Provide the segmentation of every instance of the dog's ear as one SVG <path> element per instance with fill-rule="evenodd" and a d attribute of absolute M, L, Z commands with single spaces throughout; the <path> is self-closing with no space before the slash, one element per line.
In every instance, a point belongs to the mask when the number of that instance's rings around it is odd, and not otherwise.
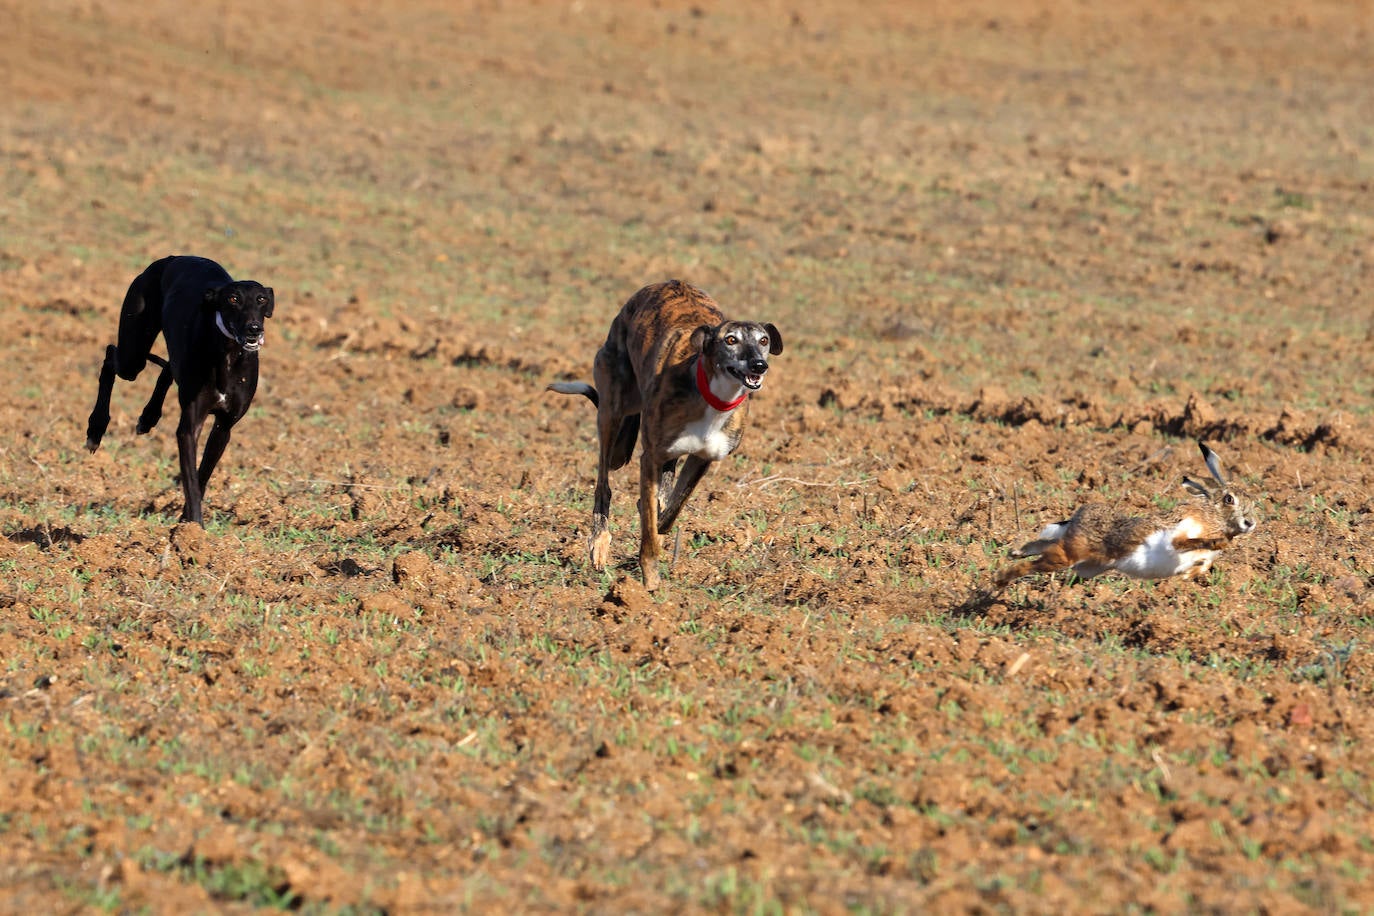
<path fill-rule="evenodd" d="M 213 309 L 217 307 L 218 303 L 218 293 L 219 287 L 210 287 L 205 290 L 203 296 L 203 307 L 207 309 Z"/>
<path fill-rule="evenodd" d="M 263 314 L 264 319 L 272 317 L 274 310 L 274 292 L 273 288 L 263 287 L 262 292 L 266 299 L 265 308 Z"/>
<path fill-rule="evenodd" d="M 783 340 L 781 335 L 776 326 L 771 323 L 765 323 L 763 326 L 768 335 L 769 341 L 769 351 L 770 355 L 780 355 L 783 351 Z"/>
<path fill-rule="evenodd" d="M 702 325 L 696 328 L 692 333 L 690 340 L 691 350 L 696 353 L 704 353 L 707 344 L 717 331 L 717 326 Z"/>

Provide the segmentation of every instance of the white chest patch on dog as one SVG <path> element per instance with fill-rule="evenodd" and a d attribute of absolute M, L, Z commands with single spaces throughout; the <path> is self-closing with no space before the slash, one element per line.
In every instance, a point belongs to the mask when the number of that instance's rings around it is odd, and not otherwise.
<path fill-rule="evenodd" d="M 1216 550 L 1194 550 L 1178 551 L 1172 546 L 1176 537 L 1199 538 L 1205 533 L 1202 524 L 1189 516 L 1172 528 L 1154 532 L 1130 554 L 1115 561 L 1111 567 L 1127 575 L 1138 578 L 1159 579 L 1186 573 L 1196 567 L 1205 572 L 1216 555 Z"/>
<path fill-rule="evenodd" d="M 736 442 L 725 427 L 731 414 L 708 407 L 704 416 L 687 424 L 667 449 L 667 457 L 676 458 L 686 455 L 693 455 L 706 460 L 720 460 L 728 456 L 733 450 Z"/>

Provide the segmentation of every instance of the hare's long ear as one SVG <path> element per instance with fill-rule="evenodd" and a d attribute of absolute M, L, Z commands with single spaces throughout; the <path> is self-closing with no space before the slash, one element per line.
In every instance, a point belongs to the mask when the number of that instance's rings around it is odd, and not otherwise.
<path fill-rule="evenodd" d="M 1215 453 L 1203 442 L 1199 440 L 1198 444 L 1207 468 L 1212 476 L 1220 485 L 1226 488 L 1227 484 L 1221 472 L 1219 459 Z"/>
<path fill-rule="evenodd" d="M 1189 478 L 1185 476 L 1181 485 L 1193 495 L 1206 499 L 1211 499 L 1211 494 L 1205 485 Z"/>

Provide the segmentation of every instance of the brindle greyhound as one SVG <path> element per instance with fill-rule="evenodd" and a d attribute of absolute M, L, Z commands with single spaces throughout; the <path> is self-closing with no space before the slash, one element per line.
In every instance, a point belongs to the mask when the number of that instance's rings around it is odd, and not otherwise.
<path fill-rule="evenodd" d="M 185 503 L 181 520 L 202 525 L 203 492 L 230 439 L 231 428 L 247 411 L 256 392 L 259 365 L 258 352 L 264 341 L 263 321 L 274 313 L 274 291 L 254 281 L 234 281 L 218 263 L 196 256 L 171 256 L 151 263 L 129 286 L 121 311 L 116 345 L 107 346 L 96 402 L 89 419 L 86 446 L 92 452 L 97 450 L 110 420 L 109 407 L 115 376 L 133 382 L 149 361 L 163 369 L 135 430 L 141 435 L 153 429 L 161 416 L 165 396 L 175 380 L 182 412 L 176 433 Z M 197 442 L 206 417 L 215 416 L 200 465 L 196 468 Z M 164 335 L 168 356 L 166 360 L 149 352 L 160 332 Z"/>
<path fill-rule="evenodd" d="M 669 532 L 683 505 L 711 464 L 734 452 L 743 434 L 745 411 L 740 409 L 751 392 L 759 390 L 769 366 L 766 355 L 783 353 L 783 339 L 774 324 L 726 320 L 714 300 L 704 292 L 677 279 L 643 288 L 625 302 L 593 362 L 595 387 L 582 382 L 555 382 L 547 388 L 560 393 L 586 395 L 598 409 L 599 458 L 589 550 L 592 567 L 602 570 L 609 560 L 611 538 L 607 526 L 611 494 L 608 472 L 628 464 L 638 436 L 642 442 L 639 497 L 641 573 L 645 587 L 651 591 L 659 585 L 660 536 Z M 684 457 L 681 474 L 677 475 L 678 459 Z"/>

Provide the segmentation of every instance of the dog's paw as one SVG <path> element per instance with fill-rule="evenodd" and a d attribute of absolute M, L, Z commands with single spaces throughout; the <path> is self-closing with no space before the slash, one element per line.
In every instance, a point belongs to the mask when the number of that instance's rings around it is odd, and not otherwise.
<path fill-rule="evenodd" d="M 589 540 L 589 554 L 593 568 L 599 570 L 603 569 L 610 563 L 611 543 L 611 536 L 609 532 L 603 530 Z"/>

